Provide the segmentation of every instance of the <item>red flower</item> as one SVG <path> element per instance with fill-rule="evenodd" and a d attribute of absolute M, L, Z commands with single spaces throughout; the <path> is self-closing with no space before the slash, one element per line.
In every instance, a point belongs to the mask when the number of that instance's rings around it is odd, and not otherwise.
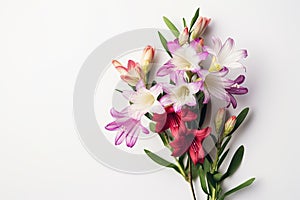
<path fill-rule="evenodd" d="M 211 130 L 210 126 L 206 128 L 201 130 L 193 129 L 188 129 L 183 125 L 179 130 L 178 134 L 174 141 L 169 144 L 173 147 L 173 151 L 172 156 L 178 157 L 182 155 L 186 152 L 188 151 L 190 156 L 192 160 L 195 165 L 198 163 L 203 163 L 205 157 L 205 153 L 203 148 L 202 145 L 203 140 L 210 134 Z"/>
<path fill-rule="evenodd" d="M 165 113 L 161 114 L 157 114 L 155 113 L 152 120 L 156 122 L 155 132 L 160 133 L 170 128 L 171 132 L 174 137 L 176 137 L 181 126 L 185 126 L 184 123 L 188 121 L 192 121 L 197 119 L 197 114 L 193 112 L 186 108 L 184 108 L 177 112 L 175 112 L 173 106 L 167 106 L 169 107 L 165 107 Z"/>

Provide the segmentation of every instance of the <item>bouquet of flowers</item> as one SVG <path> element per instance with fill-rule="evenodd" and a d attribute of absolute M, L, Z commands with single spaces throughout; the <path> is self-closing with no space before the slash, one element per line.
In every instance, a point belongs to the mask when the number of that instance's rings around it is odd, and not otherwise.
<path fill-rule="evenodd" d="M 194 200 L 196 196 L 193 183 L 199 179 L 201 184 L 201 188 L 209 200 L 223 200 L 229 195 L 251 184 L 255 178 L 250 179 L 228 191 L 223 190 L 223 181 L 235 173 L 242 161 L 244 152 L 243 144 L 236 150 L 228 166 L 224 169 L 222 165 L 229 152 L 228 144 L 236 131 L 248 114 L 250 108 L 245 108 L 236 116 L 227 116 L 225 107 L 218 110 L 212 123 L 204 126 L 208 108 L 207 105 L 212 103 L 210 98 L 215 98 L 225 102 L 227 106 L 237 107 L 237 101 L 234 95 L 242 95 L 247 93 L 248 89 L 242 85 L 245 80 L 245 75 L 240 75 L 233 79 L 228 78 L 229 69 L 240 69 L 245 73 L 245 67 L 240 61 L 247 57 L 247 51 L 243 49 L 235 49 L 234 39 L 228 38 L 224 43 L 217 37 L 212 37 L 212 46 L 207 45 L 203 34 L 210 23 L 211 19 L 199 15 L 198 8 L 188 27 L 185 18 L 183 18 L 183 30 L 179 30 L 167 17 L 163 18 L 167 26 L 176 38 L 169 42 L 159 31 L 158 34 L 161 42 L 166 52 L 170 57 L 155 73 L 155 77 L 164 77 L 159 80 L 149 80 L 149 74 L 153 70 L 152 63 L 155 53 L 154 47 L 148 45 L 143 52 L 141 62 L 129 60 L 126 67 L 116 60 L 112 61 L 122 80 L 130 86 L 130 90 L 118 90 L 128 101 L 128 106 L 119 111 L 114 108 L 111 109 L 111 115 L 115 120 L 104 127 L 110 131 L 118 131 L 115 140 L 115 146 L 125 142 L 128 147 L 134 147 L 138 139 L 140 133 L 147 134 L 151 131 L 157 133 L 161 139 L 163 145 L 170 150 L 170 155 L 175 158 L 173 163 L 148 150 L 143 150 L 151 159 L 158 164 L 175 170 L 190 184 Z M 213 148 L 208 149 L 204 147 L 203 142 L 209 138 L 213 141 Z M 141 120 L 144 116 L 151 120 L 150 125 L 144 125 Z"/>

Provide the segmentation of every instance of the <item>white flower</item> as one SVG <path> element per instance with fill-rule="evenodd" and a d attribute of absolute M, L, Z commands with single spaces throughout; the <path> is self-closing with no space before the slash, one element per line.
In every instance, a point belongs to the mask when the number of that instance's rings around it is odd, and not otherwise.
<path fill-rule="evenodd" d="M 166 111 L 165 110 L 158 100 L 157 99 L 157 98 L 162 91 L 162 86 L 159 84 L 157 84 L 152 87 L 148 90 L 145 86 L 142 80 L 136 85 L 136 91 L 123 91 L 122 95 L 132 103 L 129 107 L 128 111 L 131 117 L 135 119 L 139 119 L 145 114 L 148 112 L 159 113 L 157 114 L 162 114 Z"/>
<path fill-rule="evenodd" d="M 223 67 L 232 68 L 245 68 L 243 64 L 240 63 L 240 60 L 247 57 L 247 50 L 242 49 L 236 50 L 234 47 L 234 41 L 232 38 L 228 38 L 223 45 L 220 39 L 216 37 L 213 37 L 212 40 L 213 44 L 213 48 L 211 48 L 207 47 L 207 51 L 212 55 L 213 55 L 212 62 L 209 71 L 218 71 L 222 69 Z"/>

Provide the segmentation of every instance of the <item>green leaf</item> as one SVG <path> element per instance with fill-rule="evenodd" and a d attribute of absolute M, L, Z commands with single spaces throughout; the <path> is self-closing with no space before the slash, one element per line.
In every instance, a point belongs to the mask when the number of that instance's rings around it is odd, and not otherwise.
<path fill-rule="evenodd" d="M 227 149 L 221 157 L 218 162 L 217 168 L 219 169 L 221 165 L 225 159 L 228 154 L 228 153 L 230 149 Z"/>
<path fill-rule="evenodd" d="M 223 200 L 226 196 L 228 196 L 246 187 L 251 185 L 255 180 L 255 178 L 252 178 L 246 181 L 234 188 L 223 194 L 222 197 L 224 196 Z"/>
<path fill-rule="evenodd" d="M 180 33 L 176 27 L 168 18 L 164 16 L 163 19 L 165 23 L 171 31 L 176 38 L 178 38 L 180 34 Z"/>
<path fill-rule="evenodd" d="M 216 181 L 214 179 L 212 174 L 208 172 L 206 176 L 207 176 L 207 180 L 211 187 L 212 186 L 214 188 L 216 188 Z"/>
<path fill-rule="evenodd" d="M 148 150 L 144 149 L 145 153 L 155 162 L 160 165 L 170 168 L 172 168 L 178 172 L 180 173 L 180 171 L 178 167 L 174 164 L 164 159 Z"/>
<path fill-rule="evenodd" d="M 169 55 L 171 58 L 172 56 L 169 50 L 168 49 L 167 45 L 167 41 L 163 35 L 158 31 L 159 37 L 162 44 L 164 48 Z"/>
<path fill-rule="evenodd" d="M 242 146 L 244 145 L 240 146 L 233 156 L 233 157 L 228 168 L 226 173 L 223 175 L 222 180 L 223 180 L 228 177 L 235 173 L 236 171 L 239 167 L 242 161 L 244 153 L 244 146 Z"/>
<path fill-rule="evenodd" d="M 204 172 L 205 174 L 210 171 L 210 167 L 211 165 L 207 158 L 205 158 L 203 165 Z"/>
<path fill-rule="evenodd" d="M 223 174 L 219 172 L 213 175 L 213 179 L 217 182 L 219 182 L 221 179 L 223 175 Z"/>
<path fill-rule="evenodd" d="M 248 106 L 247 108 L 243 109 L 238 116 L 237 115 L 236 122 L 234 128 L 230 134 L 228 135 L 232 135 L 236 129 L 240 126 L 246 117 L 249 111 L 249 110 Z"/>
<path fill-rule="evenodd" d="M 183 23 L 184 27 L 187 27 L 186 21 L 184 17 L 183 19 Z"/>
<path fill-rule="evenodd" d="M 115 89 L 115 91 L 122 93 L 123 93 L 123 91 L 118 89 Z"/>
<path fill-rule="evenodd" d="M 196 167 L 193 163 L 192 166 L 192 179 L 196 179 L 199 175 L 200 164 L 199 166 L 197 163 Z"/>
<path fill-rule="evenodd" d="M 191 21 L 190 26 L 190 31 L 198 18 L 199 16 L 199 14 L 200 8 L 199 7 L 196 11 L 194 16 Z"/>
<path fill-rule="evenodd" d="M 156 127 L 155 123 L 151 122 L 150 121 L 149 126 L 150 131 L 155 132 L 155 127 Z"/>
<path fill-rule="evenodd" d="M 201 187 L 204 193 L 209 194 L 207 189 L 206 178 L 206 172 L 205 174 L 203 167 L 202 169 L 202 165 L 199 169 L 199 177 L 201 185 Z"/>
<path fill-rule="evenodd" d="M 230 141 L 231 140 L 231 136 L 229 136 L 222 145 L 221 148 L 218 153 L 220 154 L 218 155 L 221 155 Z"/>

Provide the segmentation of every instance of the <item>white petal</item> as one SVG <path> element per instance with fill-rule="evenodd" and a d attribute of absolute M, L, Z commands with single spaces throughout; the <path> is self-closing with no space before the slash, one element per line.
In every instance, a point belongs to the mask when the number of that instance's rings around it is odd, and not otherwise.
<path fill-rule="evenodd" d="M 150 110 L 151 112 L 159 114 L 163 114 L 165 111 L 164 107 L 163 107 L 159 101 L 155 101 L 154 105 L 152 106 Z"/>
<path fill-rule="evenodd" d="M 167 94 L 168 95 L 164 95 L 161 99 L 160 97 L 160 103 L 165 106 L 166 106 L 170 105 L 174 103 L 173 98 L 172 100 L 171 95 Z"/>
<path fill-rule="evenodd" d="M 212 37 L 212 41 L 214 46 L 213 48 L 213 52 L 215 52 L 215 54 L 218 54 L 220 51 L 222 47 L 222 43 L 220 39 L 221 38 L 216 37 Z"/>
<path fill-rule="evenodd" d="M 122 94 L 127 100 L 131 101 L 131 100 L 135 93 L 135 91 L 124 90 L 122 93 Z"/>
<path fill-rule="evenodd" d="M 160 84 L 157 84 L 152 87 L 150 89 L 151 94 L 153 95 L 155 99 L 159 96 L 159 94 L 163 92 L 162 87 Z"/>
<path fill-rule="evenodd" d="M 222 47 L 219 53 L 217 58 L 219 63 L 222 65 L 223 63 L 230 54 L 234 46 L 234 40 L 230 38 L 228 38 L 225 43 Z"/>

